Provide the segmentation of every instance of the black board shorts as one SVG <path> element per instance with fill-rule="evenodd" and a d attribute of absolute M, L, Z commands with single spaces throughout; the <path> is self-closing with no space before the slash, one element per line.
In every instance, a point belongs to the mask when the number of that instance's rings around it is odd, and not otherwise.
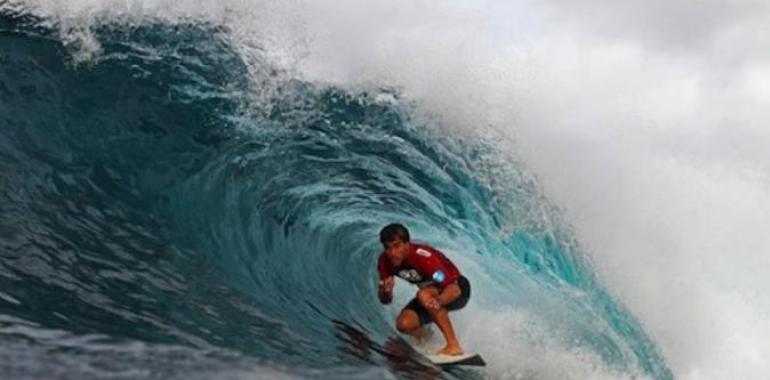
<path fill-rule="evenodd" d="M 471 295 L 471 289 L 469 281 L 464 276 L 460 276 L 457 280 L 457 283 L 460 288 L 461 292 L 460 296 L 453 302 L 444 306 L 448 311 L 452 311 L 462 309 L 467 303 Z M 422 325 L 434 322 L 433 321 L 427 310 L 422 306 L 417 298 L 413 298 L 402 310 L 413 310 L 418 316 Z"/>

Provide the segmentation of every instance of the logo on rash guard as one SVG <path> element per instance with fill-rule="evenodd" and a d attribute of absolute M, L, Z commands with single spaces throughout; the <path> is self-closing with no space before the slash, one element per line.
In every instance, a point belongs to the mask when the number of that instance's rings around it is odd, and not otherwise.
<path fill-rule="evenodd" d="M 435 272 L 434 272 L 432 276 L 433 281 L 437 283 L 442 283 L 446 277 L 443 271 L 439 270 Z"/>
<path fill-rule="evenodd" d="M 397 275 L 401 278 L 407 281 L 412 282 L 418 282 L 422 281 L 422 277 L 417 270 L 413 269 L 405 269 L 400 271 L 399 271 Z"/>
<path fill-rule="evenodd" d="M 423 257 L 425 257 L 427 258 L 431 256 L 431 253 L 423 249 L 419 248 L 416 251 L 417 254 Z"/>

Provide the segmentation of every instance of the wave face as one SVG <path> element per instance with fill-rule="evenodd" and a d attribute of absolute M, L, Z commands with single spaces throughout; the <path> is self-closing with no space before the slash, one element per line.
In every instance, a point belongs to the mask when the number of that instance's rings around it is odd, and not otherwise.
<path fill-rule="evenodd" d="M 670 370 L 635 320 L 596 281 L 589 262 L 527 172 L 495 149 L 493 142 L 449 132 L 436 123 L 413 116 L 415 107 L 393 90 L 354 91 L 288 77 L 272 84 L 268 97 L 254 97 L 255 87 L 277 75 L 266 62 L 258 74 L 228 40 L 226 30 L 205 24 L 106 25 L 93 30 L 102 51 L 86 63 L 73 62 L 72 46 L 39 21 L 6 13 L 1 25 L 0 95 L 0 370 L 14 378 L 352 378 L 583 378 L 587 377 L 671 379 Z M 374 296 L 378 229 L 394 220 L 408 224 L 415 238 L 445 250 L 474 283 L 474 297 L 455 322 L 466 346 L 483 353 L 491 363 L 487 369 L 440 372 L 419 362 L 393 327 L 393 318 L 414 290 L 399 284 L 395 306 L 381 307 Z"/>

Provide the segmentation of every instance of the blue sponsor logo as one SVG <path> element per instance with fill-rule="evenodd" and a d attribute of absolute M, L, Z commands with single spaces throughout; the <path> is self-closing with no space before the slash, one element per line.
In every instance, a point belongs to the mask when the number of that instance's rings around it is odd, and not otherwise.
<path fill-rule="evenodd" d="M 439 283 L 443 282 L 445 278 L 445 275 L 443 271 L 440 270 L 433 273 L 432 278 L 434 282 Z"/>

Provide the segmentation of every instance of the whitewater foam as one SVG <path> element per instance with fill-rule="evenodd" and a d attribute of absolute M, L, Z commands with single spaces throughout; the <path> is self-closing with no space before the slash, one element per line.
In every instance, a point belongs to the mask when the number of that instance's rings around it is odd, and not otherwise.
<path fill-rule="evenodd" d="M 581 18 L 574 5 L 551 1 L 542 6 L 517 1 L 507 13 L 491 14 L 480 4 L 437 5 L 410 1 L 317 3 L 298 1 L 286 3 L 233 1 L 112 1 L 27 1 L 34 12 L 80 28 L 62 28 L 72 38 L 100 19 L 162 19 L 180 22 L 196 18 L 231 28 L 230 37 L 249 54 L 266 53 L 277 66 L 310 80 L 362 88 L 383 84 L 399 88 L 403 95 L 419 102 L 422 111 L 457 132 L 491 128 L 508 136 L 499 148 L 517 152 L 535 173 L 550 199 L 560 206 L 599 267 L 601 276 L 639 318 L 661 349 L 679 379 L 764 378 L 770 370 L 764 358 L 770 353 L 770 330 L 765 292 L 770 288 L 762 268 L 769 268 L 770 237 L 766 233 L 770 215 L 768 132 L 768 60 L 756 55 L 763 51 L 767 10 L 756 2 L 741 2 L 753 12 L 708 13 L 713 21 L 696 30 L 705 31 L 696 46 L 683 54 L 661 42 L 680 32 L 673 26 L 648 39 L 662 13 L 653 4 L 623 8 L 621 20 L 633 20 L 631 9 L 643 8 L 649 24 L 611 22 L 619 8 L 611 8 L 597 17 L 605 31 L 598 35 L 593 18 Z M 532 16 L 526 26 L 506 25 L 505 17 L 518 11 Z M 98 52 L 98 46 L 87 37 L 78 39 L 86 52 Z M 697 23 L 697 17 L 681 11 L 678 18 Z"/>

